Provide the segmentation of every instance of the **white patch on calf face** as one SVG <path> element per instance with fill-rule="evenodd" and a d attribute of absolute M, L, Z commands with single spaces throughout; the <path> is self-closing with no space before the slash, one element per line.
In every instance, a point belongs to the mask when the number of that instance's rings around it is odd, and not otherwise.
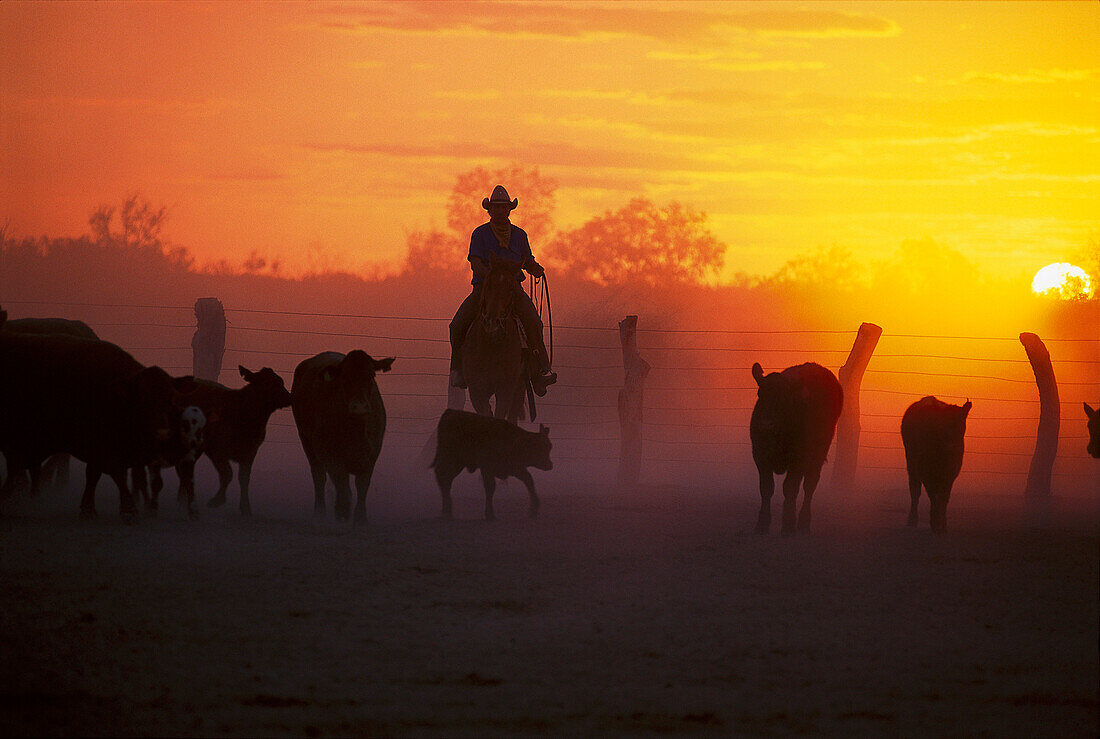
<path fill-rule="evenodd" d="M 195 460 L 200 452 L 203 441 L 203 430 L 206 424 L 206 417 L 202 410 L 196 406 L 188 406 L 181 414 L 181 437 L 188 450 L 186 458 L 191 461 Z"/>

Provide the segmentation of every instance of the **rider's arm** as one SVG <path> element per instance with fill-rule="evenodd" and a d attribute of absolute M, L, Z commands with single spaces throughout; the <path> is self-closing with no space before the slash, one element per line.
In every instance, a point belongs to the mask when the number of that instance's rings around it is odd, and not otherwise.
<path fill-rule="evenodd" d="M 524 250 L 526 254 L 522 264 L 522 269 L 526 271 L 536 278 L 544 276 L 544 270 L 542 266 L 538 264 L 533 255 L 529 242 L 524 232 Z"/>
<path fill-rule="evenodd" d="M 489 268 L 485 261 L 479 257 L 472 255 L 469 258 L 474 274 L 482 278 L 486 277 L 489 271 Z"/>
<path fill-rule="evenodd" d="M 533 256 L 529 255 L 522 265 L 522 268 L 534 277 L 538 278 L 543 276 L 545 272 L 544 268 L 535 260 Z"/>

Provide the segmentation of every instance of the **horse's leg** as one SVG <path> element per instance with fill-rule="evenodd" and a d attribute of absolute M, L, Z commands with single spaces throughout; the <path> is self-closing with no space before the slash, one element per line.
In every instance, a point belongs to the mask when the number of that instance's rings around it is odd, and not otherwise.
<path fill-rule="evenodd" d="M 441 517 L 445 519 L 450 519 L 453 517 L 451 492 L 453 481 L 460 470 L 453 469 L 452 467 L 441 462 L 435 469 L 435 476 L 440 489 L 442 501 L 442 510 Z"/>
<path fill-rule="evenodd" d="M 488 416 L 492 414 L 489 404 L 490 394 L 486 392 L 480 387 L 476 388 L 471 385 L 469 389 L 470 402 L 476 412 L 480 415 Z"/>

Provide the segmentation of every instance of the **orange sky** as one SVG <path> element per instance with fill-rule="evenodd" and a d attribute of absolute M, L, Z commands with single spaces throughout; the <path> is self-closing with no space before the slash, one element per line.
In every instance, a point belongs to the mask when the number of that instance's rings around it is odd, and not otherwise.
<path fill-rule="evenodd" d="M 77 3 L 2 2 L 0 16 L 0 219 L 14 235 L 83 234 L 90 209 L 137 192 L 171 210 L 166 235 L 205 262 L 224 257 L 240 262 L 254 249 L 296 270 L 401 259 L 408 231 L 443 226 L 446 198 L 457 175 L 476 166 L 535 165 L 560 182 L 556 223 L 565 229 L 641 194 L 662 203 L 674 198 L 707 212 L 714 233 L 728 245 L 727 272 L 768 273 L 798 252 L 838 243 L 865 260 L 887 257 L 904 239 L 929 237 L 959 250 L 992 275 L 1030 274 L 1049 261 L 1069 261 L 1100 229 L 1100 3 L 827 3 L 272 3 L 123 2 Z"/>

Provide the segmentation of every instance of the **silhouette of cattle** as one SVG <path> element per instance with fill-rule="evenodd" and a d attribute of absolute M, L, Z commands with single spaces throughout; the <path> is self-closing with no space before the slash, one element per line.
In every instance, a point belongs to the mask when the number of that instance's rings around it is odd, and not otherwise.
<path fill-rule="evenodd" d="M 764 375 L 761 365 L 755 362 L 751 370 L 758 387 L 758 396 L 750 421 L 750 436 L 754 461 L 758 469 L 761 498 L 757 532 L 765 533 L 769 530 L 771 517 L 771 498 L 774 492 L 774 475 L 787 473 L 783 483 L 784 504 L 782 530 L 783 534 L 794 534 L 796 526 L 796 504 L 800 484 L 805 492 L 797 520 L 798 530 L 809 531 L 811 518 L 811 501 L 830 447 L 843 403 L 843 390 L 831 371 L 815 363 L 807 363 Z"/>
<path fill-rule="evenodd" d="M 493 497 L 497 479 L 517 478 L 527 487 L 530 499 L 529 514 L 532 519 L 538 515 L 539 502 L 528 466 L 543 470 L 551 469 L 549 428 L 541 425 L 539 432 L 530 432 L 520 428 L 505 420 L 448 408 L 441 416 L 437 429 L 438 445 L 432 465 L 442 496 L 442 517 L 452 518 L 451 487 L 454 479 L 464 469 L 471 472 L 480 470 L 485 491 L 485 520 L 494 520 Z"/>
<path fill-rule="evenodd" d="M 1089 440 L 1087 444 L 1087 451 L 1093 458 L 1100 458 L 1100 408 L 1096 409 L 1091 408 L 1087 403 L 1083 403 L 1084 409 L 1088 420 L 1087 425 L 1089 436 Z"/>
<path fill-rule="evenodd" d="M 382 445 L 386 424 L 385 408 L 376 381 L 376 373 L 390 371 L 394 358 L 376 360 L 361 350 L 354 350 L 346 355 L 334 352 L 325 352 L 303 361 L 296 367 L 292 387 L 292 410 L 302 445 L 310 465 L 315 491 L 315 514 L 324 514 L 324 490 L 326 478 L 330 476 L 336 489 L 335 516 L 337 520 L 347 520 L 350 512 L 349 475 L 354 475 L 357 494 L 354 522 L 358 524 L 366 520 L 365 498 Z"/>
<path fill-rule="evenodd" d="M 160 367 L 145 367 L 120 348 L 111 343 L 71 337 L 0 331 L 0 449 L 6 457 L 11 474 L 34 468 L 53 453 L 69 453 L 87 463 L 86 484 L 80 507 L 82 517 L 95 517 L 94 491 L 99 478 L 106 472 L 119 488 L 121 514 L 128 519 L 136 512 L 126 477 L 126 470 L 155 462 L 172 463 L 195 449 L 198 439 L 185 435 L 181 417 L 187 405 L 186 394 L 195 388 L 191 377 L 173 379 Z"/>
<path fill-rule="evenodd" d="M 99 337 L 92 328 L 82 321 L 59 318 L 48 317 L 46 318 L 28 318 L 8 320 L 4 323 L 3 330 L 42 335 L 64 335 L 98 341 Z M 31 495 L 35 495 L 43 488 L 63 488 L 68 485 L 69 477 L 70 456 L 66 454 L 59 454 L 50 456 L 38 470 L 29 470 L 31 481 Z"/>
<path fill-rule="evenodd" d="M 940 531 L 946 528 L 946 509 L 953 484 L 962 468 L 966 420 L 972 405 L 969 400 L 962 406 L 947 404 L 932 396 L 927 396 L 909 406 L 902 417 L 901 432 L 905 452 L 911 502 L 907 524 L 912 527 L 918 525 L 918 505 L 922 484 L 930 500 L 930 525 L 933 530 Z"/>
<path fill-rule="evenodd" d="M 241 389 L 230 389 L 216 382 L 200 379 L 195 380 L 197 387 L 190 399 L 191 403 L 202 409 L 206 416 L 205 439 L 198 456 L 204 454 L 210 458 L 219 476 L 219 490 L 208 503 L 208 507 L 217 507 L 226 503 L 226 491 L 233 478 L 232 461 L 239 466 L 240 513 L 250 515 L 249 485 L 252 466 L 258 450 L 265 438 L 267 424 L 272 412 L 291 405 L 291 395 L 280 376 L 268 367 L 254 373 L 239 365 L 238 371 L 247 384 Z M 196 515 L 194 508 L 194 468 L 196 460 L 185 459 L 175 466 L 180 482 L 178 497 L 192 515 Z M 153 467 L 153 507 L 156 507 L 156 493 L 162 485 L 158 468 Z"/>

